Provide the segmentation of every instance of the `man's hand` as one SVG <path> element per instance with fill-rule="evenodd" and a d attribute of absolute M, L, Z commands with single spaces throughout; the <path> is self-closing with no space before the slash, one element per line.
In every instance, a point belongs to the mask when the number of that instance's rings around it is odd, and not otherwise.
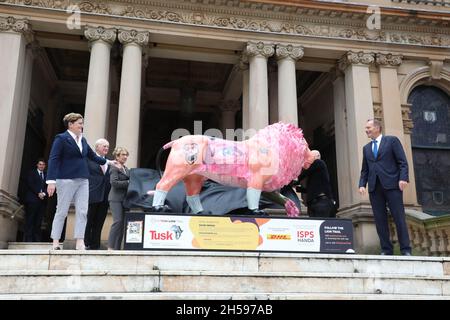
<path fill-rule="evenodd" d="M 47 195 L 43 192 L 40 192 L 39 194 L 38 192 L 38 196 L 42 201 L 45 197 Z"/>
<path fill-rule="evenodd" d="M 364 187 L 360 187 L 359 190 L 360 195 L 364 196 L 366 193 L 366 188 Z"/>
<path fill-rule="evenodd" d="M 407 187 L 408 183 L 407 181 L 400 180 L 399 183 L 399 189 L 402 191 Z"/>
<path fill-rule="evenodd" d="M 47 189 L 47 193 L 49 197 L 52 197 L 54 193 L 56 190 L 56 184 L 54 183 L 50 183 L 49 185 L 48 183 Z"/>

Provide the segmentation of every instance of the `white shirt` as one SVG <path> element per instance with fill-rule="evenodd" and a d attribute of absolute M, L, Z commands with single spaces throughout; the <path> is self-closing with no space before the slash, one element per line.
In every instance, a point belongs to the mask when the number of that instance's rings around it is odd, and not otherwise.
<path fill-rule="evenodd" d="M 377 138 L 372 140 L 372 141 L 376 140 L 377 142 L 377 153 L 379 150 L 382 137 L 382 134 L 380 134 Z M 372 143 L 372 153 L 374 149 L 374 143 Z"/>
<path fill-rule="evenodd" d="M 107 161 L 104 165 L 100 165 L 103 171 L 103 173 L 107 173 L 106 172 L 108 168 L 108 165 L 110 161 L 111 160 L 106 159 Z M 96 155 L 102 158 L 106 158 L 103 156 L 102 156 L 97 153 L 96 154 Z"/>
<path fill-rule="evenodd" d="M 72 137 L 75 141 L 80 151 L 81 154 L 82 152 L 82 135 L 81 133 L 77 142 L 77 137 L 74 133 L 69 130 L 67 130 L 67 131 Z"/>

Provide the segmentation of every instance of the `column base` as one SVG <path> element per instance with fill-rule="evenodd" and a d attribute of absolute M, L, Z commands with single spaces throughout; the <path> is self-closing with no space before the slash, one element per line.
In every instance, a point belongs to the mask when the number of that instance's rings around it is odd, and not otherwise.
<path fill-rule="evenodd" d="M 12 242 L 16 241 L 19 224 L 23 223 L 25 214 L 24 210 L 24 206 L 19 203 L 16 198 L 12 196 L 4 190 L 0 190 L 0 249 L 6 249 L 8 246 L 8 242 Z"/>
<path fill-rule="evenodd" d="M 364 203 L 360 203 L 340 210 L 337 214 L 338 218 L 352 219 L 353 225 L 355 250 L 357 254 L 379 254 L 381 249 L 380 248 L 379 239 L 376 230 L 371 204 Z"/>

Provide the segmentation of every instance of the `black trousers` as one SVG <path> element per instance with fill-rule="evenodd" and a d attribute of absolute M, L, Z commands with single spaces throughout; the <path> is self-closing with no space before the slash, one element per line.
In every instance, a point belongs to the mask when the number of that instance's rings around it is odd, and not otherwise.
<path fill-rule="evenodd" d="M 102 202 L 89 204 L 84 240 L 85 244 L 89 249 L 96 250 L 100 249 L 101 239 L 101 233 L 107 213 L 108 209 L 108 201 Z"/>
<path fill-rule="evenodd" d="M 389 255 L 393 255 L 393 246 L 390 240 L 390 236 L 388 222 L 388 215 L 387 208 L 388 206 L 395 223 L 401 252 L 403 253 L 407 252 L 411 253 L 410 241 L 405 216 L 405 212 L 403 202 L 403 192 L 399 189 L 394 189 L 388 190 L 384 189 L 378 179 L 377 179 L 374 192 L 369 192 L 370 203 L 371 202 L 376 228 L 380 241 L 380 245 L 383 252 Z"/>
<path fill-rule="evenodd" d="M 336 216 L 336 213 L 335 206 L 331 199 L 330 199 L 326 197 L 315 198 L 309 205 L 308 203 L 308 215 L 311 217 L 329 217 L 331 218 Z"/>
<path fill-rule="evenodd" d="M 24 242 L 40 242 L 42 237 L 41 228 L 42 222 L 46 207 L 46 200 L 41 200 L 43 201 L 33 202 L 28 203 L 25 205 L 26 211 L 25 223 L 24 238 Z"/>

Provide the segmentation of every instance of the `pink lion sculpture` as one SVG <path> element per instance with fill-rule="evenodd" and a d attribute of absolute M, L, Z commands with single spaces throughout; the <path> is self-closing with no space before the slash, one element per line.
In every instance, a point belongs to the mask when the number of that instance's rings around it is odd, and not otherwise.
<path fill-rule="evenodd" d="M 237 142 L 199 135 L 190 135 L 182 137 L 165 145 L 164 149 L 172 148 L 168 158 L 163 176 L 156 186 L 156 190 L 147 192 L 153 195 L 152 210 L 158 212 L 171 210 L 164 203 L 169 190 L 182 179 L 186 189 L 186 200 L 193 213 L 199 213 L 203 211 L 199 196 L 204 180 L 209 179 L 225 185 L 246 188 L 248 208 L 256 215 L 262 215 L 266 213 L 259 209 L 259 200 L 262 192 L 272 192 L 281 188 L 297 178 L 303 168 L 307 169 L 314 160 L 307 143 L 303 136 L 302 130 L 293 125 L 280 122 L 268 126 L 260 130 L 251 138 L 241 142 Z M 289 216 L 298 216 L 299 210 L 292 200 L 278 194 L 272 200 L 280 200 L 284 205 Z"/>

